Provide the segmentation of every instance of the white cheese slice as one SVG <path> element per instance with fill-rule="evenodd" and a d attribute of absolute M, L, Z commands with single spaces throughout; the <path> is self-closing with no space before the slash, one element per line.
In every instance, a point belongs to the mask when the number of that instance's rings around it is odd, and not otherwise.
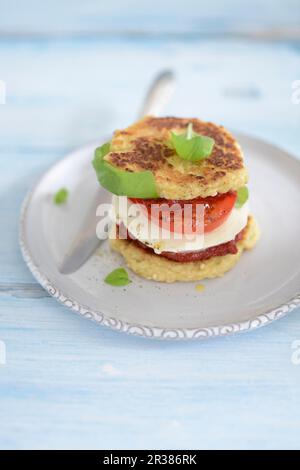
<path fill-rule="evenodd" d="M 164 229 L 157 233 L 157 226 L 153 227 L 146 213 L 139 210 L 137 215 L 131 213 L 130 209 L 133 203 L 125 197 L 113 196 L 113 209 L 112 214 L 113 218 L 118 224 L 122 223 L 130 233 L 134 237 L 153 249 L 155 253 L 159 254 L 164 251 L 175 252 L 173 253 L 197 251 L 205 249 L 225 243 L 233 240 L 240 231 L 246 226 L 249 213 L 249 206 L 246 202 L 242 207 L 238 209 L 234 207 L 229 216 L 223 224 L 211 232 L 203 234 L 184 235 L 180 234 L 175 235 Z M 156 232 L 156 236 L 152 235 Z"/>

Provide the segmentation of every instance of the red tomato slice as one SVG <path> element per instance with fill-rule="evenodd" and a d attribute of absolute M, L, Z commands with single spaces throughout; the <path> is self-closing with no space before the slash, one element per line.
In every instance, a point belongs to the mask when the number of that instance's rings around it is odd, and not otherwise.
<path fill-rule="evenodd" d="M 129 198 L 133 203 L 141 205 L 142 209 L 147 210 L 148 217 L 162 228 L 179 233 L 203 233 L 203 224 L 204 226 L 204 234 L 213 231 L 225 222 L 233 208 L 236 201 L 237 196 L 236 192 L 231 191 L 226 193 L 217 195 L 212 197 L 203 198 L 199 197 L 191 200 L 170 200 L 161 198 L 155 199 L 149 199 Z M 204 223 L 200 219 L 202 212 L 197 211 L 197 205 L 204 205 Z M 185 215 L 185 219 L 183 221 L 184 207 L 188 204 L 192 211 Z"/>

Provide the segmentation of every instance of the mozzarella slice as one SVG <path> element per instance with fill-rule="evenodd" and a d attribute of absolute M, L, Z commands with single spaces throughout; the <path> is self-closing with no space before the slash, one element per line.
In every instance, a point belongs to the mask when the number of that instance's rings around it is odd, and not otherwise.
<path fill-rule="evenodd" d="M 249 213 L 249 206 L 247 202 L 239 209 L 233 208 L 229 216 L 223 224 L 209 233 L 188 235 L 182 234 L 174 234 L 162 228 L 158 234 L 158 230 L 157 225 L 151 224 L 146 212 L 142 211 L 138 211 L 137 215 L 130 209 L 133 203 L 124 196 L 122 200 L 117 196 L 113 196 L 113 207 L 112 216 L 117 224 L 122 223 L 127 229 L 131 235 L 153 249 L 155 253 L 159 254 L 165 251 L 174 252 L 174 253 L 196 251 L 202 250 L 228 242 L 234 239 L 239 232 L 246 226 Z"/>

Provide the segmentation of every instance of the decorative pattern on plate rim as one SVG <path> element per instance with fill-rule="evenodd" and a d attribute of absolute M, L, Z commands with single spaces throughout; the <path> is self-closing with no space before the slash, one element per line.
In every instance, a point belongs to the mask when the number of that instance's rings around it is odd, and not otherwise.
<path fill-rule="evenodd" d="M 25 231 L 25 223 L 27 211 L 34 189 L 27 194 L 22 205 L 19 230 L 19 243 L 24 260 L 32 274 L 42 287 L 53 297 L 59 302 L 82 316 L 99 324 L 121 332 L 147 338 L 151 338 L 163 340 L 175 340 L 188 339 L 201 340 L 219 336 L 225 336 L 243 332 L 258 328 L 266 325 L 285 316 L 300 305 L 300 292 L 285 303 L 271 310 L 252 319 L 237 323 L 228 324 L 203 328 L 183 328 L 165 329 L 160 327 L 152 326 L 152 327 L 139 324 L 130 324 L 115 318 L 105 316 L 102 312 L 90 309 L 86 306 L 79 303 L 75 300 L 68 297 L 49 279 L 40 271 L 34 261 L 26 242 Z"/>

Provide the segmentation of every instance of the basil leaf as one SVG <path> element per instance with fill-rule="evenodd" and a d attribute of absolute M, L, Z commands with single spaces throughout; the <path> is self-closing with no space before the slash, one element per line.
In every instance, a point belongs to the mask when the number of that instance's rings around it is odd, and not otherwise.
<path fill-rule="evenodd" d="M 57 191 L 57 192 L 54 196 L 53 200 L 55 204 L 59 205 L 64 203 L 66 202 L 68 198 L 68 194 L 69 194 L 67 189 L 65 188 L 61 188 L 61 189 Z"/>
<path fill-rule="evenodd" d="M 178 156 L 184 160 L 186 160 L 194 162 L 202 160 L 210 155 L 213 149 L 215 142 L 212 138 L 205 136 L 200 135 L 194 132 L 192 128 L 192 123 L 188 124 L 186 132 L 183 134 L 179 134 L 171 133 L 171 142 Z"/>
<path fill-rule="evenodd" d="M 122 195 L 130 197 L 143 198 L 158 198 L 154 177 L 151 171 L 132 172 L 121 170 L 113 166 L 104 160 L 105 155 L 110 152 L 110 143 L 106 143 L 99 147 L 95 151 L 95 156 L 93 162 L 93 166 L 97 175 L 99 183 L 106 189 L 115 194 L 120 196 Z"/>
<path fill-rule="evenodd" d="M 235 207 L 238 208 L 240 208 L 245 204 L 249 197 L 249 191 L 247 187 L 245 186 L 240 188 L 239 188 L 237 192 L 237 199 L 235 203 Z"/>
<path fill-rule="evenodd" d="M 104 281 L 108 284 L 114 286 L 123 286 L 127 285 L 132 282 L 131 281 L 128 276 L 128 274 L 124 268 L 117 268 L 105 277 Z"/>

